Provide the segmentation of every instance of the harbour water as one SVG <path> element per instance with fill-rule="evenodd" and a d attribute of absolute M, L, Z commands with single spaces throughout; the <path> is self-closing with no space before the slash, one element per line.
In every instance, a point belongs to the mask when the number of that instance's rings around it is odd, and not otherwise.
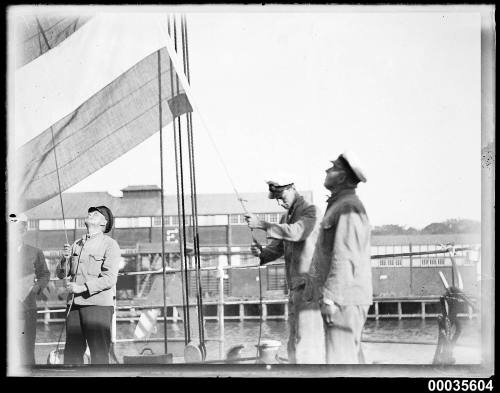
<path fill-rule="evenodd" d="M 363 348 L 367 363 L 382 364 L 431 364 L 435 352 L 438 335 L 437 320 L 403 319 L 405 320 L 368 320 L 363 331 Z M 287 322 L 282 320 L 267 320 L 260 325 L 258 321 L 226 321 L 224 325 L 224 346 L 222 352 L 218 341 L 206 341 L 207 360 L 214 360 L 224 358 L 226 353 L 231 347 L 242 344 L 245 346 L 241 353 L 243 357 L 251 357 L 256 355 L 256 346 L 261 328 L 261 340 L 279 340 L 282 344 L 278 353 L 280 357 L 287 358 L 286 347 L 288 332 Z M 463 330 L 454 351 L 457 364 L 480 364 L 481 336 L 480 322 L 475 318 L 465 319 L 461 319 Z M 115 344 L 115 352 L 120 363 L 125 355 L 139 355 L 146 347 L 156 354 L 164 353 L 164 342 L 150 342 L 128 342 Z M 174 356 L 181 357 L 184 344 L 184 334 L 182 322 L 167 324 L 167 337 L 177 341 L 168 343 L 168 352 L 172 352 Z M 55 323 L 47 325 L 38 324 L 37 343 L 56 342 L 63 328 L 62 324 Z M 117 339 L 132 339 L 136 323 L 122 322 L 117 325 Z M 36 363 L 45 365 L 48 354 L 56 345 L 36 345 Z M 205 327 L 205 339 L 219 339 L 219 324 L 215 321 L 207 321 Z M 151 338 L 163 338 L 163 323 L 159 321 Z M 64 342 L 64 332 L 61 340 Z"/>

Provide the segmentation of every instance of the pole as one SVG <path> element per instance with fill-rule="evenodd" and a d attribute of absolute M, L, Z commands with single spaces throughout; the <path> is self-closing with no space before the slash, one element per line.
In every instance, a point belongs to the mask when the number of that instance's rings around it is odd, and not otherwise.
<path fill-rule="evenodd" d="M 223 265 L 221 259 L 218 262 L 218 279 L 219 277 L 218 288 L 219 293 L 218 302 L 218 311 L 219 333 L 219 357 L 221 360 L 224 356 L 224 272 Z"/>
<path fill-rule="evenodd" d="M 414 294 L 413 293 L 413 258 L 411 254 L 412 252 L 412 243 L 409 243 L 409 247 L 410 257 L 409 255 L 410 263 L 410 295 Z"/>

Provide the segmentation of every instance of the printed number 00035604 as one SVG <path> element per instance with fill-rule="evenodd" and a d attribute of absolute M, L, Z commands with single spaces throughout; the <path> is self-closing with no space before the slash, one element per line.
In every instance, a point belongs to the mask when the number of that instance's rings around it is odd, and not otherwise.
<path fill-rule="evenodd" d="M 487 390 L 489 391 L 493 391 L 493 381 L 491 380 L 462 379 L 444 380 L 443 379 L 435 380 L 432 379 L 428 381 L 428 390 L 432 392 L 436 391 L 439 392 L 443 391 L 450 392 L 450 391 L 473 392 L 477 391 L 480 392 Z"/>

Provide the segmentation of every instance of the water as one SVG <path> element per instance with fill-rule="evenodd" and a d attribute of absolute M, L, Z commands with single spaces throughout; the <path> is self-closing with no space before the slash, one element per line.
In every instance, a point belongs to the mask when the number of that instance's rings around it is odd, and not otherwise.
<path fill-rule="evenodd" d="M 436 346 L 431 345 L 380 343 L 373 341 L 385 341 L 437 343 L 438 331 L 436 319 L 424 320 L 416 319 L 394 320 L 368 320 L 363 331 L 363 348 L 368 363 L 407 364 L 431 364 Z M 260 327 L 258 321 L 226 321 L 224 325 L 224 348 L 220 357 L 219 342 L 207 342 L 207 360 L 212 360 L 224 358 L 227 351 L 233 346 L 243 344 L 242 356 L 247 357 L 255 356 Z M 461 319 L 463 330 L 456 347 L 454 353 L 458 363 L 475 364 L 480 362 L 480 322 L 476 319 Z M 277 353 L 282 357 L 287 358 L 286 347 L 288 332 L 288 325 L 286 321 L 280 320 L 262 322 L 262 340 L 270 339 L 280 341 L 282 345 Z M 146 347 L 151 348 L 155 354 L 164 353 L 164 346 L 163 342 L 141 343 L 117 343 L 115 351 L 120 362 L 125 355 L 137 355 Z M 37 343 L 56 342 L 64 325 L 52 323 L 48 325 L 38 324 Z M 122 322 L 117 325 L 117 339 L 128 339 L 133 338 L 136 323 Z M 167 324 L 167 338 L 185 339 L 182 322 Z M 215 321 L 206 321 L 205 339 L 219 338 L 219 324 Z M 36 346 L 36 362 L 45 365 L 48 353 L 56 346 Z M 168 351 L 179 357 L 183 356 L 184 341 L 176 343 L 168 342 Z M 163 338 L 163 322 L 158 322 L 156 332 L 150 337 L 157 338 Z M 65 338 L 63 333 L 62 342 Z"/>

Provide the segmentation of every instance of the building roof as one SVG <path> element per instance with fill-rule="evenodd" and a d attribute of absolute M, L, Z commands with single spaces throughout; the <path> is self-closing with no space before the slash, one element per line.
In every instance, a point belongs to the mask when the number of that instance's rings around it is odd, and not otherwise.
<path fill-rule="evenodd" d="M 409 245 L 410 244 L 414 245 L 437 244 L 435 245 L 446 243 L 460 244 L 464 245 L 481 244 L 481 234 L 475 233 L 471 233 L 469 234 L 433 234 L 397 235 L 372 235 L 371 240 L 371 246 Z"/>
<path fill-rule="evenodd" d="M 65 218 L 82 218 L 86 216 L 88 207 L 104 205 L 109 207 L 113 212 L 115 208 L 116 198 L 106 192 L 81 192 L 79 193 L 63 193 L 62 196 Z M 27 211 L 26 214 L 29 219 L 62 219 L 62 211 L 59 196 L 57 196 Z"/>
<path fill-rule="evenodd" d="M 161 196 L 142 197 L 126 194 L 122 197 L 115 197 L 106 192 L 68 192 L 62 194 L 65 218 L 82 218 L 86 216 L 88 207 L 92 206 L 105 205 L 109 207 L 115 217 L 161 216 Z M 244 214 L 244 210 L 236 195 L 228 193 L 220 194 L 198 194 L 197 199 L 198 215 L 237 214 Z M 267 198 L 267 193 L 244 193 L 240 194 L 248 211 L 258 213 L 283 213 L 284 211 L 275 201 Z M 59 195 L 25 213 L 29 219 L 62 219 L 62 214 Z M 177 215 L 177 199 L 175 195 L 165 195 L 164 200 L 165 216 Z M 129 186 L 122 190 L 145 191 L 156 190 L 155 186 Z M 184 207 L 187 215 L 191 215 L 191 196 L 186 194 Z M 308 201 L 312 201 L 312 191 L 299 191 Z"/>

